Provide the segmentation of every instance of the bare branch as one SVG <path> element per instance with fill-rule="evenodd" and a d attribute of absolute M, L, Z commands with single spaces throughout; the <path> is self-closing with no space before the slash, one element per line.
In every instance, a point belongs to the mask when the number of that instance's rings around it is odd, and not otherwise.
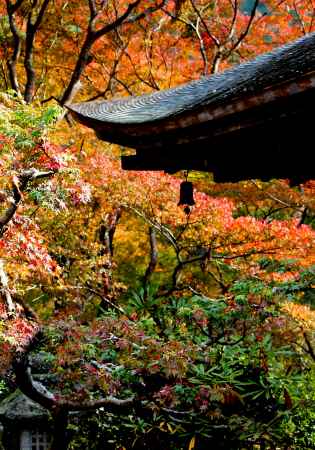
<path fill-rule="evenodd" d="M 230 28 L 227 39 L 226 41 L 230 41 L 232 38 L 234 34 L 235 30 L 236 22 L 238 14 L 239 7 L 238 2 L 238 0 L 231 0 L 231 2 L 233 10 L 233 15 L 232 20 L 230 26 Z"/>
<path fill-rule="evenodd" d="M 112 258 L 114 253 L 113 242 L 114 236 L 118 222 L 119 222 L 122 212 L 120 207 L 115 210 L 114 213 L 107 215 L 101 224 L 99 230 L 99 238 L 101 245 L 101 249 L 99 253 L 100 256 L 107 256 L 106 261 L 103 262 L 101 267 L 100 272 L 102 278 L 104 293 L 104 298 L 107 298 L 111 290 L 112 272 Z"/>
<path fill-rule="evenodd" d="M 256 15 L 257 8 L 259 4 L 259 0 L 255 0 L 248 23 L 244 31 L 241 33 L 232 46 L 228 51 L 224 48 L 233 37 L 236 23 L 238 9 L 237 0 L 236 0 L 234 5 L 234 9 L 233 16 L 229 33 L 227 38 L 224 43 L 218 46 L 213 60 L 211 73 L 215 73 L 218 71 L 220 63 L 223 57 L 225 59 L 229 58 L 232 53 L 237 50 L 240 45 L 245 38 L 248 34 L 253 23 Z"/>
<path fill-rule="evenodd" d="M 148 283 L 156 267 L 157 263 L 158 255 L 157 246 L 156 235 L 155 231 L 153 227 L 149 228 L 150 250 L 150 261 L 146 270 L 143 281 L 144 289 L 144 296 L 147 297 L 148 292 Z"/>
<path fill-rule="evenodd" d="M 90 19 L 87 34 L 78 57 L 76 65 L 74 69 L 69 83 L 62 97 L 61 102 L 63 104 L 67 104 L 72 95 L 73 89 L 76 84 L 79 80 L 90 60 L 90 52 L 95 42 L 108 33 L 115 30 L 124 23 L 133 23 L 142 19 L 146 15 L 154 12 L 162 8 L 166 1 L 164 0 L 156 6 L 149 8 L 135 16 L 131 18 L 129 22 L 126 20 L 140 3 L 142 0 L 135 0 L 134 2 L 130 3 L 124 13 L 123 13 L 112 22 L 95 31 L 94 22 L 95 17 L 91 16 Z"/>
<path fill-rule="evenodd" d="M 24 95 L 24 99 L 26 103 L 30 103 L 33 99 L 35 88 L 35 80 L 36 74 L 33 65 L 33 59 L 34 45 L 36 34 L 41 23 L 45 12 L 49 4 L 50 0 L 44 0 L 36 18 L 35 22 L 33 24 L 33 10 L 31 10 L 28 16 L 26 34 L 24 65 L 26 73 L 26 82 Z M 33 7 L 35 6 L 33 3 Z"/>
<path fill-rule="evenodd" d="M 36 32 L 40 25 L 43 19 L 43 17 L 50 1 L 51 0 L 44 0 L 41 7 L 36 19 L 36 20 L 33 26 L 34 26 L 35 32 Z"/>
<path fill-rule="evenodd" d="M 228 58 L 232 53 L 234 51 L 238 48 L 241 43 L 245 38 L 248 34 L 250 30 L 252 24 L 254 20 L 257 10 L 257 8 L 259 4 L 259 0 L 255 0 L 255 2 L 253 6 L 249 20 L 245 29 L 240 35 L 232 47 L 229 51 L 227 55 Z"/>
<path fill-rule="evenodd" d="M 112 214 L 102 223 L 100 227 L 99 234 L 100 241 L 103 247 L 101 251 L 101 255 L 108 254 L 112 257 L 114 253 L 113 242 L 115 231 L 122 214 L 121 208 L 116 208 L 113 214 Z"/>
<path fill-rule="evenodd" d="M 153 220 L 146 216 L 146 214 L 137 208 L 130 205 L 121 205 L 125 208 L 132 211 L 137 215 L 140 217 L 147 223 L 158 231 L 160 235 L 170 243 L 174 249 L 176 253 L 179 252 L 179 248 L 177 242 L 177 241 L 173 233 L 164 225 L 163 224 Z"/>
<path fill-rule="evenodd" d="M 141 0 L 135 0 L 135 1 L 129 4 L 125 12 L 118 17 L 115 21 L 111 23 L 106 25 L 100 29 L 96 31 L 93 32 L 93 42 L 94 42 L 106 34 L 120 26 L 130 15 L 134 9 L 138 6 Z M 138 15 L 136 20 L 140 20 L 143 16 Z"/>
<path fill-rule="evenodd" d="M 105 98 L 107 92 L 111 91 L 112 81 L 117 79 L 116 75 L 119 64 L 124 54 L 124 51 L 128 44 L 127 42 L 126 44 L 124 44 L 122 49 L 119 49 L 113 62 L 113 64 L 110 70 L 108 72 L 106 65 L 101 62 L 103 61 L 98 61 L 107 73 L 108 75 L 108 79 L 107 86 L 102 91 L 98 90 L 97 94 L 87 100 L 88 101 L 92 101 L 96 100 L 101 97 Z M 93 86 L 96 91 L 98 87 L 94 86 Z M 96 56 L 94 59 L 97 60 Z"/>
<path fill-rule="evenodd" d="M 95 0 L 89 0 L 89 2 L 90 15 L 93 20 L 97 15 L 98 14 L 97 11 Z"/>
<path fill-rule="evenodd" d="M 10 29 L 13 36 L 13 53 L 11 57 L 8 62 L 8 68 L 10 81 L 12 89 L 16 91 L 20 95 L 20 90 L 18 80 L 16 68 L 20 55 L 21 51 L 21 40 L 18 28 L 15 21 L 14 14 L 17 10 L 22 4 L 24 0 L 18 0 L 14 5 L 8 0 L 6 0 L 6 4 L 9 21 Z"/>
<path fill-rule="evenodd" d="M 13 14 L 17 11 L 24 1 L 25 0 L 17 0 L 14 4 L 12 3 L 8 0 L 6 0 L 8 6 L 9 3 L 10 10 Z"/>
<path fill-rule="evenodd" d="M 19 184 L 17 180 L 13 179 L 12 184 L 12 189 L 11 193 L 12 195 L 9 199 L 10 204 L 9 206 L 0 218 L 0 235 L 2 235 L 3 230 L 4 226 L 8 224 L 9 222 L 13 217 L 17 209 L 17 208 L 22 196 L 19 188 Z"/>
<path fill-rule="evenodd" d="M 87 286 L 83 288 L 85 289 L 99 297 L 102 301 L 103 302 L 108 304 L 108 305 L 122 314 L 127 315 L 125 311 L 107 298 L 100 292 Z"/>
<path fill-rule="evenodd" d="M 85 40 L 82 46 L 74 69 L 69 83 L 62 97 L 61 102 L 64 105 L 70 103 L 73 97 L 73 92 L 76 86 L 79 82 L 80 78 L 90 61 L 90 52 L 94 43 L 100 38 L 111 31 L 112 31 L 122 24 L 126 18 L 130 15 L 134 8 L 139 4 L 141 0 L 137 0 L 130 4 L 124 14 L 119 17 L 113 22 L 107 25 L 96 31 L 95 32 L 94 25 L 94 21 L 95 17 L 91 15 Z"/>
<path fill-rule="evenodd" d="M 194 0 L 190 0 L 190 2 L 194 10 L 201 22 L 205 29 L 207 34 L 212 41 L 215 45 L 216 47 L 220 47 L 221 44 L 220 43 L 219 39 L 214 36 L 210 31 L 207 25 L 207 24 L 203 18 L 201 13 L 194 3 Z M 210 5 L 209 3 L 209 6 L 207 5 L 208 8 Z"/>
<path fill-rule="evenodd" d="M 109 396 L 104 398 L 96 400 L 81 402 L 80 401 L 76 402 L 67 400 L 61 400 L 63 399 L 58 400 L 58 406 L 69 411 L 73 410 L 74 411 L 79 411 L 86 410 L 97 409 L 101 407 L 106 408 L 109 412 L 117 408 L 121 409 L 122 407 L 129 408 L 135 405 L 135 398 L 131 397 L 124 399 L 119 399 L 113 396 Z"/>
<path fill-rule="evenodd" d="M 8 312 L 9 316 L 14 314 L 16 310 L 15 305 L 12 299 L 9 287 L 8 286 L 8 280 L 4 267 L 4 263 L 2 259 L 0 259 L 0 283 L 1 287 L 0 291 L 2 291 L 2 293 L 5 299 L 7 307 Z"/>
<path fill-rule="evenodd" d="M 300 13 L 299 12 L 298 8 L 296 4 L 296 1 L 293 1 L 293 6 L 295 14 L 295 16 L 297 19 L 301 27 L 302 32 L 305 36 L 307 33 L 307 29 L 306 31 L 305 25 Z"/>
<path fill-rule="evenodd" d="M 314 361 L 315 361 L 315 352 L 310 340 L 308 336 L 306 331 L 303 331 L 303 336 L 306 344 L 306 348 L 303 347 L 304 351 L 309 354 Z"/>
<path fill-rule="evenodd" d="M 297 206 L 296 205 L 294 206 L 285 202 L 271 194 L 267 192 L 264 192 L 269 198 L 279 203 L 285 207 L 289 208 L 293 208 Z M 263 190 L 253 179 L 251 180 L 250 180 L 255 187 L 261 191 L 263 191 Z"/>
<path fill-rule="evenodd" d="M 12 182 L 12 186 L 11 195 L 9 199 L 10 205 L 0 218 L 0 236 L 3 234 L 4 228 L 10 221 L 13 217 L 16 212 L 20 202 L 22 198 L 22 193 L 26 188 L 29 182 L 33 181 L 37 179 L 49 177 L 56 173 L 53 171 L 40 171 L 36 169 L 32 168 L 32 169 L 22 171 L 18 176 L 13 178 Z"/>
<path fill-rule="evenodd" d="M 132 58 L 128 52 L 126 51 L 124 51 L 125 56 L 127 57 L 133 69 L 134 73 L 138 80 L 149 87 L 154 89 L 159 90 L 159 88 L 157 85 L 151 84 L 153 83 L 149 81 L 151 80 L 147 80 L 139 74 L 139 73 L 134 62 L 133 62 Z"/>
<path fill-rule="evenodd" d="M 147 8 L 142 12 L 126 21 L 126 23 L 134 23 L 140 20 L 148 15 L 161 9 L 162 9 L 166 2 L 166 0 L 162 0 L 162 1 L 155 6 L 154 6 Z"/>
<path fill-rule="evenodd" d="M 106 408 L 109 412 L 114 409 L 129 408 L 135 405 L 135 398 L 120 399 L 110 396 L 101 399 L 88 401 L 84 402 L 80 401 L 72 401 L 58 395 L 58 396 L 49 391 L 43 384 L 34 380 L 32 375 L 27 353 L 20 353 L 16 358 L 14 362 L 14 369 L 17 383 L 21 391 L 27 396 L 45 408 L 51 411 L 60 410 L 68 411 L 96 409 L 102 407 Z"/>

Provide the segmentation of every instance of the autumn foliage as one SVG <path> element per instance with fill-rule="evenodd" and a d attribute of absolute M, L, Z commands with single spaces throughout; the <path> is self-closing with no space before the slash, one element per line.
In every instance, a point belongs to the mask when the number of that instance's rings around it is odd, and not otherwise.
<path fill-rule="evenodd" d="M 62 445 L 56 433 L 52 448 L 99 448 L 106 441 L 110 448 L 209 448 L 210 442 L 218 448 L 312 448 L 315 442 L 311 423 L 314 419 L 314 343 L 314 287 L 315 281 L 314 180 L 291 188 L 289 180 L 251 181 L 217 184 L 206 174 L 189 173 L 187 178 L 194 183 L 195 206 L 188 209 L 177 205 L 182 174 L 172 176 L 159 172 L 123 172 L 120 167 L 120 149 L 98 141 L 89 131 L 72 123 L 50 96 L 58 97 L 59 103 L 66 104 L 75 94 L 82 99 L 141 93 L 166 88 L 225 68 L 313 30 L 314 11 L 311 1 L 238 1 L 116 2 L 7 1 L 0 5 L 1 74 L 0 119 L 0 372 L 3 385 L 13 390 L 17 386 L 48 408 L 57 424 L 58 415 L 80 410 L 90 411 L 79 425 L 74 420 L 62 435 Z M 55 376 L 45 384 L 52 396 L 40 396 L 26 373 L 39 353 Z"/>

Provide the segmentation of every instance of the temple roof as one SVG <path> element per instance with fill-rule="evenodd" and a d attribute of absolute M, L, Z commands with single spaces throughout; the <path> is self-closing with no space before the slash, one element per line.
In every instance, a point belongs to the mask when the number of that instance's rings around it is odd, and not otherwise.
<path fill-rule="evenodd" d="M 21 421 L 26 422 L 47 421 L 49 416 L 48 411 L 41 406 L 30 399 L 20 392 L 16 391 L 0 403 L 0 419 L 15 421 L 16 422 Z"/>
<path fill-rule="evenodd" d="M 200 79 L 174 88 L 156 92 L 152 94 L 107 101 L 97 101 L 73 104 L 68 107 L 75 119 L 94 130 L 100 139 L 138 150 L 137 155 L 123 158 L 123 167 L 130 169 L 162 169 L 173 171 L 187 168 L 191 169 L 215 171 L 217 168 L 223 177 L 221 162 L 217 156 L 213 159 L 215 151 L 233 147 L 244 153 L 244 160 L 249 156 L 252 140 L 268 134 L 270 144 L 275 136 L 274 148 L 280 152 L 274 175 L 278 177 L 286 177 L 286 170 L 278 174 L 285 150 L 298 144 L 297 140 L 290 136 L 283 141 L 278 137 L 294 127 L 297 133 L 304 136 L 309 134 L 310 124 L 306 119 L 312 113 L 315 97 L 315 33 L 311 33 L 295 41 L 221 73 L 204 77 Z M 257 148 L 266 149 L 267 142 L 264 140 Z M 298 171 L 303 172 L 304 168 L 294 166 Z M 293 168 L 289 168 L 288 176 L 292 175 Z"/>

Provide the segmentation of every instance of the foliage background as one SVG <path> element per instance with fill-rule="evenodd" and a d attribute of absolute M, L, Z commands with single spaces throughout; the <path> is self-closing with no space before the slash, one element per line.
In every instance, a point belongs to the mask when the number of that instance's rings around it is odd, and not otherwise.
<path fill-rule="evenodd" d="M 76 69 L 83 59 L 86 63 L 79 75 L 81 83 L 76 99 L 107 98 L 162 89 L 218 71 L 313 30 L 314 9 L 311 1 L 217 2 L 137 3 L 119 27 L 116 22 L 128 6 L 123 2 L 22 2 L 2 2 L 0 22 L 1 57 L 0 138 L 0 259 L 1 263 L 0 340 L 1 397 L 20 384 L 12 365 L 21 354 L 31 359 L 40 353 L 54 376 L 45 383 L 57 403 L 96 406 L 103 398 L 133 399 L 127 409 L 113 410 L 107 404 L 68 422 L 69 448 L 101 448 L 106 441 L 109 448 L 138 448 L 203 449 L 215 444 L 217 448 L 314 448 L 314 181 L 292 188 L 287 180 L 255 181 L 215 184 L 209 175 L 195 173 L 188 175 L 194 183 L 196 204 L 187 215 L 177 204 L 181 174 L 173 178 L 163 173 L 121 171 L 119 161 L 122 149 L 98 141 L 90 132 L 62 119 L 64 112 L 47 99 L 53 94 L 66 103 Z M 26 41 L 42 10 L 43 15 L 35 34 L 31 64 L 35 77 L 24 64 L 30 57 Z M 81 53 L 90 31 L 104 30 L 109 23 L 117 24 L 93 42 L 87 55 Z M 13 86 L 11 80 L 13 62 L 19 85 Z M 21 47 L 17 60 L 13 59 L 18 37 Z M 13 18 L 18 31 L 14 36 Z M 93 3 L 98 13 L 93 17 Z"/>

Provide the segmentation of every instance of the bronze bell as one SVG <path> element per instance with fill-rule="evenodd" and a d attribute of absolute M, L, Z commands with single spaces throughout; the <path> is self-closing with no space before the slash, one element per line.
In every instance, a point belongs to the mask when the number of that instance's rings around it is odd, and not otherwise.
<path fill-rule="evenodd" d="M 183 181 L 180 185 L 180 197 L 179 201 L 178 206 L 183 205 L 187 205 L 191 206 L 195 204 L 195 202 L 193 196 L 193 186 L 192 182 L 187 181 Z"/>

